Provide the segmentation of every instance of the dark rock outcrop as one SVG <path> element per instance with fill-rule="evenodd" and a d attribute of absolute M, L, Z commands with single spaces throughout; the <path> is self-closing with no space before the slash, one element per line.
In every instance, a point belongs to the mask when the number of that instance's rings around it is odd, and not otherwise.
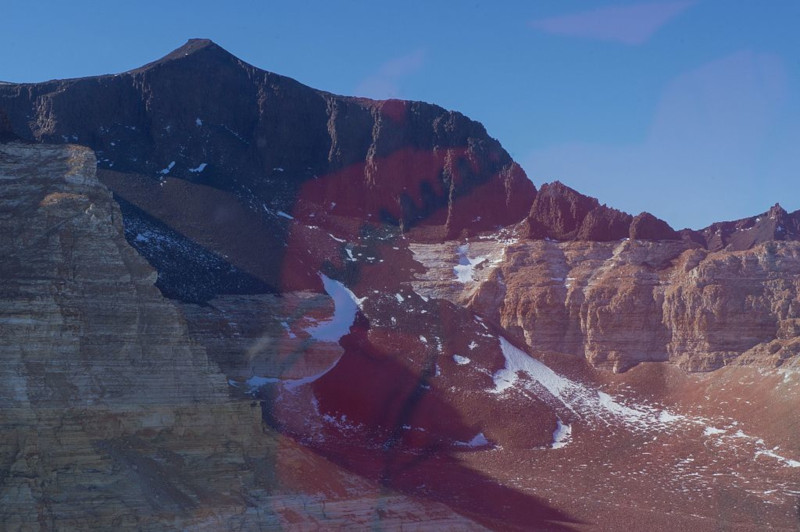
<path fill-rule="evenodd" d="M 642 212 L 633 219 L 630 225 L 629 236 L 631 239 L 642 240 L 680 240 L 680 235 L 674 230 L 664 221 L 646 212 Z"/>
<path fill-rule="evenodd" d="M 614 241 L 627 237 L 632 217 L 628 214 L 600 204 L 597 199 L 584 195 L 557 181 L 556 182 L 542 185 L 534 201 L 525 223 L 528 237 L 536 239 L 547 238 L 563 241 L 577 240 L 596 241 Z"/>
<path fill-rule="evenodd" d="M 0 143 L 10 142 L 11 141 L 19 139 L 13 132 L 10 121 L 5 113 L 0 108 Z"/>
<path fill-rule="evenodd" d="M 16 134 L 26 139 L 50 143 L 77 142 L 97 151 L 99 168 L 160 178 L 166 175 L 240 194 L 256 204 L 268 203 L 290 213 L 296 202 L 324 202 L 337 215 L 390 220 L 408 227 L 420 224 L 446 225 L 451 233 L 486 229 L 522 220 L 536 190 L 495 139 L 488 136 L 482 125 L 456 112 L 425 103 L 394 100 L 380 101 L 338 96 L 310 88 L 291 79 L 249 66 L 209 40 L 193 40 L 159 60 L 123 74 L 32 84 L 0 85 L 0 108 L 5 109 Z M 471 195 L 477 194 L 485 207 L 479 221 L 468 211 L 476 204 Z"/>
<path fill-rule="evenodd" d="M 159 60 L 123 74 L 29 84 L 0 84 L 0 109 L 8 117 L 6 129 L 25 140 L 48 143 L 75 142 L 96 150 L 100 178 L 120 199 L 132 202 L 123 212 L 128 240 L 158 269 L 163 292 L 185 300 L 204 300 L 218 294 L 271 289 L 277 285 L 287 234 L 286 220 L 279 216 L 306 213 L 320 226 L 326 218 L 353 219 L 354 231 L 361 222 L 386 222 L 405 231 L 420 227 L 427 238 L 438 239 L 489 230 L 523 220 L 537 190 L 496 140 L 488 136 L 483 126 L 459 113 L 426 103 L 394 100 L 382 101 L 338 96 L 308 87 L 291 79 L 249 66 L 209 40 L 193 40 Z M 197 274 L 207 281 L 202 295 L 168 284 L 194 267 L 181 260 L 163 261 L 154 254 L 165 250 L 137 244 L 135 228 L 170 223 L 172 213 L 165 211 L 167 204 L 178 210 L 183 223 L 210 237 L 203 241 L 181 242 L 180 248 L 242 240 L 239 230 L 230 218 L 226 225 L 201 212 L 189 221 L 184 210 L 198 194 L 205 198 L 211 191 L 235 200 L 240 207 L 263 219 L 259 233 L 246 237 L 257 249 L 240 252 L 267 254 L 278 266 L 253 280 L 230 276 L 223 263 L 252 263 L 244 256 L 218 257 L 206 263 L 219 266 Z M 150 187 L 149 195 L 136 193 Z"/>
<path fill-rule="evenodd" d="M 708 249 L 714 251 L 724 249 L 735 251 L 746 250 L 763 243 L 773 241 L 796 240 L 800 239 L 800 210 L 788 214 L 779 204 L 776 204 L 766 212 L 759 215 L 734 221 L 716 223 L 696 233 L 696 238 Z"/>
<path fill-rule="evenodd" d="M 528 236 L 532 238 L 551 238 L 559 240 L 571 240 L 575 238 L 583 220 L 591 210 L 599 206 L 599 202 L 595 199 L 581 194 L 557 181 L 556 182 L 542 185 L 531 207 L 527 222 L 529 227 Z"/>
<path fill-rule="evenodd" d="M 627 231 L 632 219 L 630 215 L 621 211 L 608 207 L 604 205 L 600 205 L 588 213 L 584 219 L 578 232 L 577 240 L 588 241 L 611 241 L 623 238 Z"/>

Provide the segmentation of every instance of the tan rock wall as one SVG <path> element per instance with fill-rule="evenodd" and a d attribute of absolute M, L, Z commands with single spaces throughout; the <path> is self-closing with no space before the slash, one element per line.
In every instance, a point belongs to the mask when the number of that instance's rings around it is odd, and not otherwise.
<path fill-rule="evenodd" d="M 596 366 L 621 372 L 642 361 L 670 361 L 692 371 L 712 370 L 733 363 L 780 366 L 800 353 L 798 285 L 800 278 L 800 244 L 793 242 L 769 242 L 745 251 L 709 252 L 679 241 L 558 242 L 547 240 L 524 240 L 511 243 L 489 240 L 469 244 L 472 255 L 501 255 L 503 260 L 479 263 L 470 282 L 459 283 L 452 271 L 459 259 L 452 245 L 412 245 L 416 257 L 427 269 L 413 284 L 425 296 L 442 297 L 465 304 L 526 340 L 534 350 L 568 353 L 583 357 Z"/>

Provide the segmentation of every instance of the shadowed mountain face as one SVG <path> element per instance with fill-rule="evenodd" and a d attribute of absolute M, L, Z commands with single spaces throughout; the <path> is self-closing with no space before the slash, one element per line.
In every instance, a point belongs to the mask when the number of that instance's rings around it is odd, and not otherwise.
<path fill-rule="evenodd" d="M 193 40 L 162 59 L 124 74 L 0 87 L 0 106 L 5 109 L 15 133 L 26 139 L 51 143 L 72 142 L 88 145 L 97 152 L 99 168 L 143 175 L 156 180 L 168 175 L 242 195 L 255 202 L 269 204 L 290 212 L 304 183 L 346 173 L 347 185 L 336 182 L 337 193 L 331 200 L 330 187 L 319 187 L 316 197 L 306 190 L 305 202 L 336 201 L 333 213 L 348 216 L 383 218 L 409 226 L 421 223 L 447 224 L 449 233 L 480 230 L 519 221 L 532 201 L 535 189 L 497 141 L 488 136 L 482 126 L 458 113 L 420 102 L 382 101 L 342 97 L 309 88 L 289 78 L 254 68 L 207 40 Z M 482 185 L 483 200 L 491 200 L 482 219 L 474 222 L 461 212 L 459 199 Z M 437 209 L 447 213 L 428 222 L 425 218 Z"/>
<path fill-rule="evenodd" d="M 471 233 L 522 220 L 536 192 L 534 187 L 497 141 L 487 135 L 482 125 L 454 112 L 421 102 L 381 101 L 342 97 L 312 89 L 288 78 L 254 68 L 207 40 L 193 40 L 162 59 L 124 74 L 41 83 L 0 86 L 1 135 L 48 143 L 81 143 L 96 151 L 101 178 L 111 185 L 117 196 L 136 205 L 123 211 L 130 240 L 152 264 L 158 264 L 165 293 L 186 300 L 204 300 L 216 293 L 238 293 L 244 286 L 281 288 L 277 273 L 258 272 L 258 282 L 246 282 L 215 272 L 206 294 L 184 290 L 168 281 L 197 268 L 183 260 L 163 261 L 137 239 L 133 227 L 146 226 L 152 218 L 164 221 L 179 214 L 186 223 L 218 233 L 211 240 L 231 240 L 236 221 L 228 216 L 226 231 L 217 219 L 198 213 L 194 219 L 173 211 L 216 189 L 262 217 L 261 246 L 273 249 L 284 246 L 286 224 L 275 213 L 314 212 L 331 216 L 386 222 L 406 230 L 422 225 L 433 239 Z M 163 185 L 161 208 L 130 201 L 136 190 Z M 166 181 L 176 179 L 183 183 L 178 192 Z"/>

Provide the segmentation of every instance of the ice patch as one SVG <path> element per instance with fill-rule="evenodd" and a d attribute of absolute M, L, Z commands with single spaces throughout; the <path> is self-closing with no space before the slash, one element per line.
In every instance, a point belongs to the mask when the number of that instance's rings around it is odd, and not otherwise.
<path fill-rule="evenodd" d="M 461 365 L 466 365 L 470 363 L 471 361 L 472 360 L 467 357 L 462 356 L 455 354 L 452 357 L 456 364 Z"/>
<path fill-rule="evenodd" d="M 280 210 L 276 212 L 277 215 L 291 220 L 294 220 L 294 217 Z"/>
<path fill-rule="evenodd" d="M 15 325 L 37 325 L 45 322 L 42 320 L 31 318 L 7 317 L 0 317 L 0 324 Z"/>
<path fill-rule="evenodd" d="M 194 173 L 201 173 L 206 168 L 207 164 L 208 163 L 202 163 L 195 168 L 189 169 L 189 172 Z"/>
<path fill-rule="evenodd" d="M 250 392 L 256 391 L 263 386 L 270 384 L 285 382 L 278 378 L 270 377 L 266 377 L 254 376 L 245 381 L 245 382 Z M 230 384 L 235 385 L 234 382 L 236 381 L 231 381 Z"/>
<path fill-rule="evenodd" d="M 198 127 L 202 126 L 203 124 L 202 120 L 200 118 L 196 118 L 195 123 Z"/>
<path fill-rule="evenodd" d="M 706 426 L 703 432 L 704 437 L 705 436 L 710 436 L 714 435 L 723 434 L 726 432 L 724 429 L 719 429 L 715 427 Z"/>
<path fill-rule="evenodd" d="M 404 299 L 402 295 L 398 293 L 394 295 L 396 296 L 395 297 L 399 304 L 400 303 L 404 302 Z"/>
<path fill-rule="evenodd" d="M 420 334 L 419 338 L 421 342 L 427 344 L 428 342 L 427 338 L 421 335 Z"/>
<path fill-rule="evenodd" d="M 470 350 L 474 350 L 478 345 L 475 341 L 471 341 L 468 347 Z"/>

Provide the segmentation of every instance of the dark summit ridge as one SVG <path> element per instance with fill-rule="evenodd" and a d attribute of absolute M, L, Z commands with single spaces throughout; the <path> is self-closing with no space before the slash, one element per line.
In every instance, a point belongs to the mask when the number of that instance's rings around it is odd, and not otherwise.
<path fill-rule="evenodd" d="M 695 238 L 710 250 L 714 251 L 726 248 L 735 251 L 749 249 L 756 245 L 772 241 L 795 240 L 800 239 L 800 210 L 788 214 L 777 202 L 771 209 L 759 215 L 734 221 L 721 222 L 715 223 L 704 229 L 695 232 Z"/>
<path fill-rule="evenodd" d="M 420 224 L 446 226 L 448 234 L 488 229 L 522 220 L 536 190 L 496 140 L 488 136 L 482 126 L 460 114 L 421 102 L 367 100 L 332 95 L 244 63 L 209 40 L 196 39 L 151 64 L 122 74 L 36 84 L 0 86 L 0 107 L 7 112 L 14 132 L 20 137 L 41 142 L 74 142 L 88 145 L 97 152 L 99 168 L 158 177 L 167 175 L 247 196 L 255 203 L 267 202 L 291 210 L 296 202 L 333 202 L 335 214 L 390 220 L 409 228 Z M 466 197 L 478 190 L 488 208 L 478 222 L 470 212 L 476 205 Z"/>
<path fill-rule="evenodd" d="M 236 57 L 209 39 L 189 39 L 187 43 L 171 52 L 162 58 L 130 71 L 131 72 L 143 71 L 152 68 L 174 61 L 181 60 L 191 56 L 192 60 L 199 61 L 207 60 L 211 58 L 217 61 L 224 60 L 239 61 Z"/>
<path fill-rule="evenodd" d="M 165 223 L 176 214 L 171 210 L 213 190 L 235 200 L 265 221 L 261 240 L 272 240 L 267 249 L 279 249 L 286 238 L 285 229 L 276 231 L 275 212 L 303 213 L 392 223 L 405 231 L 417 228 L 428 238 L 443 238 L 489 230 L 523 220 L 535 194 L 535 188 L 496 140 L 488 136 L 483 126 L 459 113 L 426 103 L 395 100 L 379 101 L 333 95 L 244 63 L 211 41 L 195 39 L 149 65 L 120 74 L 41 83 L 0 85 L 0 109 L 8 116 L 10 134 L 34 142 L 84 144 L 96 151 L 100 176 L 123 201 L 138 198 L 137 209 L 126 210 L 126 228 L 139 211 Z M 208 238 L 208 244 L 235 241 L 233 224 L 225 229 L 208 217 L 186 221 Z M 277 279 L 261 279 L 264 284 L 275 287 Z M 225 282 L 211 283 L 225 293 Z M 181 272 L 161 272 L 168 278 Z M 177 180 L 184 184 L 179 187 L 169 186 Z"/>
<path fill-rule="evenodd" d="M 667 223 L 648 213 L 642 213 L 635 218 L 631 215 L 599 203 L 597 199 L 584 195 L 557 181 L 542 186 L 532 205 L 530 212 L 524 224 L 529 238 L 547 238 L 563 241 L 575 240 L 592 241 L 614 241 L 628 237 L 641 240 L 670 240 L 682 238 Z"/>
<path fill-rule="evenodd" d="M 606 241 L 618 240 L 627 236 L 631 216 L 601 204 L 596 199 L 582 194 L 557 181 L 542 186 L 531 207 L 526 223 L 529 238 L 549 238 L 557 240 L 583 240 Z"/>

